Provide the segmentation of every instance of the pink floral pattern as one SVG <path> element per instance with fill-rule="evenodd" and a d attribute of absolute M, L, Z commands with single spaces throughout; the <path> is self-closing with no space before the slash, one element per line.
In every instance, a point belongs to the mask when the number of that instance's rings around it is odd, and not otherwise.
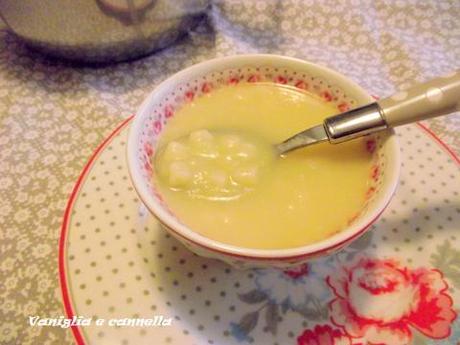
<path fill-rule="evenodd" d="M 165 106 L 164 110 L 164 114 L 165 118 L 168 118 L 166 119 L 173 117 L 174 113 L 174 108 L 170 105 L 169 104 Z"/>
<path fill-rule="evenodd" d="M 403 266 L 392 260 L 381 260 L 369 258 L 362 258 L 344 267 L 339 273 L 327 277 L 327 282 L 333 290 L 335 297 L 330 304 L 331 319 L 334 324 L 342 328 L 348 336 L 355 338 L 364 338 L 372 344 L 402 345 L 412 342 L 412 327 L 429 338 L 438 339 L 449 337 L 451 324 L 457 315 L 452 307 L 453 301 L 447 290 L 448 286 L 439 270 L 423 268 L 413 270 Z"/>
<path fill-rule="evenodd" d="M 297 339 L 297 344 L 300 345 L 351 345 L 351 338 L 338 329 L 334 329 L 328 325 L 318 325 L 313 329 L 308 329 L 303 332 Z"/>
<path fill-rule="evenodd" d="M 151 144 L 147 142 L 147 143 L 144 144 L 144 150 L 146 155 L 150 158 L 153 154 L 154 152 L 153 148 Z"/>

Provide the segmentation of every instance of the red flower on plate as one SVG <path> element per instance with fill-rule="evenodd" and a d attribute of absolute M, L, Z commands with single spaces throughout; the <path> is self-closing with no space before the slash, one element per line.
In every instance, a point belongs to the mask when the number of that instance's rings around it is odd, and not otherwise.
<path fill-rule="evenodd" d="M 326 280 L 337 297 L 330 303 L 331 319 L 334 324 L 343 328 L 346 334 L 352 337 L 365 338 L 369 343 L 376 344 L 401 345 L 410 343 L 412 338 L 411 326 L 428 337 L 438 339 L 448 337 L 450 333 L 450 325 L 457 316 L 452 307 L 453 300 L 447 293 L 448 287 L 440 271 L 433 269 L 420 268 L 413 270 L 406 267 L 401 267 L 396 261 L 362 258 L 335 274 L 330 276 Z"/>
<path fill-rule="evenodd" d="M 340 330 L 338 329 L 334 329 L 328 325 L 318 325 L 312 330 L 308 329 L 303 332 L 297 339 L 297 344 L 300 345 L 351 345 L 351 339 Z"/>

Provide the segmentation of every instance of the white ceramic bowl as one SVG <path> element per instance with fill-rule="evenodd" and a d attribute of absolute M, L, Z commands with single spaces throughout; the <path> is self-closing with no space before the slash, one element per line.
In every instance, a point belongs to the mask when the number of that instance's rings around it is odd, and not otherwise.
<path fill-rule="evenodd" d="M 220 242 L 204 237 L 180 221 L 155 189 L 152 183 L 153 168 L 151 164 L 151 159 L 162 131 L 177 109 L 190 100 L 222 85 L 242 82 L 271 81 L 277 83 L 285 83 L 317 93 L 327 101 L 332 102 L 337 106 L 338 111 L 372 102 L 373 98 L 357 85 L 340 74 L 329 69 L 306 61 L 275 55 L 239 55 L 210 60 L 197 64 L 179 72 L 158 85 L 142 104 L 135 117 L 130 130 L 128 145 L 128 165 L 132 181 L 137 192 L 149 211 L 159 219 L 166 229 L 192 251 L 199 255 L 223 260 L 237 267 L 262 267 L 266 266 L 287 267 L 299 264 L 313 258 L 333 253 L 363 234 L 385 209 L 393 194 L 398 183 L 400 160 L 399 149 L 396 137 L 391 129 L 369 138 L 369 149 L 373 150 L 376 162 L 374 168 L 374 185 L 370 188 L 368 201 L 360 214 L 342 231 L 324 240 L 300 247 L 286 249 L 270 250 L 244 248 Z"/>

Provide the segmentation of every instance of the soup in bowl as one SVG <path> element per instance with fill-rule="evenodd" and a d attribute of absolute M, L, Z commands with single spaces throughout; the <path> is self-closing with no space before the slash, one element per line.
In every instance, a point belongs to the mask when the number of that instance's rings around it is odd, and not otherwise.
<path fill-rule="evenodd" d="M 199 255 L 220 259 L 238 267 L 291 266 L 338 250 L 363 234 L 385 209 L 396 187 L 399 173 L 399 150 L 395 134 L 390 130 L 337 145 L 322 143 L 279 156 L 272 148 L 278 143 L 298 132 L 321 123 L 327 117 L 373 101 L 361 88 L 341 75 L 326 68 L 300 60 L 275 55 L 242 55 L 206 61 L 181 71 L 156 87 L 138 110 L 130 130 L 128 146 L 128 165 L 135 189 L 150 212 L 157 217 L 167 230 L 191 250 Z"/>

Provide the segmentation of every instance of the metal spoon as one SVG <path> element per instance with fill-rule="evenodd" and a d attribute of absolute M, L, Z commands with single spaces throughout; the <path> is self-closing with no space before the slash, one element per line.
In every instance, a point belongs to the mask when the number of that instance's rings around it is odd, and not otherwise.
<path fill-rule="evenodd" d="M 405 91 L 398 92 L 392 96 L 325 119 L 323 123 L 296 134 L 276 146 L 278 153 L 282 154 L 292 150 L 328 140 L 332 144 L 339 143 L 382 130 L 426 119 L 448 114 L 460 110 L 460 70 L 448 75 L 415 86 Z"/>

